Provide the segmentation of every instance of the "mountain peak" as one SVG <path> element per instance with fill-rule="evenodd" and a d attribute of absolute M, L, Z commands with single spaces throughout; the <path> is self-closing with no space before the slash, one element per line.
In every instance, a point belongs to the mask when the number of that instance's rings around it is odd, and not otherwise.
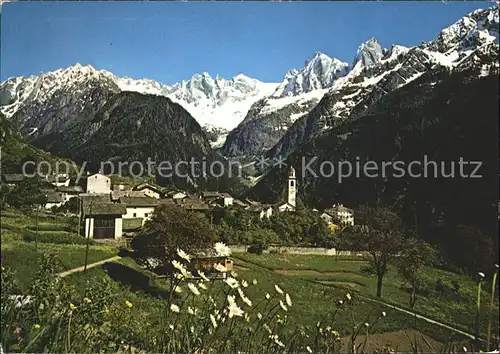
<path fill-rule="evenodd" d="M 425 44 L 431 49 L 443 53 L 447 52 L 453 49 L 461 51 L 471 47 L 477 47 L 478 45 L 496 41 L 498 44 L 499 32 L 499 13 L 496 7 L 476 10 L 468 14 L 449 26 L 443 29 L 437 37 L 432 41 Z"/>
<path fill-rule="evenodd" d="M 312 57 L 306 61 L 304 67 L 299 70 L 294 69 L 289 71 L 273 96 L 277 97 L 294 96 L 320 89 L 325 89 L 331 87 L 337 78 L 347 75 L 348 64 L 341 61 L 335 58 L 332 58 L 322 52 L 316 51 Z"/>
<path fill-rule="evenodd" d="M 357 52 L 352 64 L 352 67 L 356 66 L 359 62 L 363 66 L 372 66 L 376 64 L 380 61 L 383 56 L 384 52 L 383 48 L 377 40 L 376 38 L 372 37 L 366 41 L 361 44 L 358 48 Z"/>

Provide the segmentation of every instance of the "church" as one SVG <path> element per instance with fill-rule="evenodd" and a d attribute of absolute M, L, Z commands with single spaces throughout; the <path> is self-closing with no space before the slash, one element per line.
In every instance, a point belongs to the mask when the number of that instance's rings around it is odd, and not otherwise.
<path fill-rule="evenodd" d="M 287 192 L 286 196 L 287 196 L 286 202 L 277 205 L 278 210 L 279 212 L 290 211 L 296 211 L 296 199 L 298 187 L 295 169 L 291 166 L 289 171 L 287 183 Z"/>

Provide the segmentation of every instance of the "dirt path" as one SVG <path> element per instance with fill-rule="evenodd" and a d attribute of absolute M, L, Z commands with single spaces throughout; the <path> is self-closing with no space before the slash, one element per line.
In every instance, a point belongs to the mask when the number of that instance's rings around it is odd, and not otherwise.
<path fill-rule="evenodd" d="M 115 256 L 110 258 L 106 259 L 93 263 L 87 265 L 87 269 L 95 267 L 103 264 L 109 262 L 120 259 L 122 258 L 119 256 Z M 74 273 L 81 272 L 84 270 L 84 266 L 80 266 L 80 267 L 75 268 L 62 272 L 57 275 L 60 277 L 65 277 Z"/>
<path fill-rule="evenodd" d="M 410 311 L 391 304 L 385 303 L 385 302 L 368 297 L 363 296 L 358 294 L 358 296 L 368 301 L 375 302 L 388 307 L 395 310 L 412 316 L 432 324 L 440 326 L 454 332 L 459 333 L 469 338 L 473 339 L 477 338 L 473 334 L 469 333 L 432 319 L 415 313 Z M 486 341 L 482 338 L 478 339 L 482 341 Z"/>

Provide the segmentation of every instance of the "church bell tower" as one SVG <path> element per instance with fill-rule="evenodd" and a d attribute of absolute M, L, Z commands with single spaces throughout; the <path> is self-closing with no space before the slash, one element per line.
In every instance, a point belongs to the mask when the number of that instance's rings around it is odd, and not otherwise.
<path fill-rule="evenodd" d="M 290 169 L 288 179 L 288 195 L 287 202 L 295 208 L 296 206 L 297 183 L 297 180 L 295 170 L 292 166 Z"/>

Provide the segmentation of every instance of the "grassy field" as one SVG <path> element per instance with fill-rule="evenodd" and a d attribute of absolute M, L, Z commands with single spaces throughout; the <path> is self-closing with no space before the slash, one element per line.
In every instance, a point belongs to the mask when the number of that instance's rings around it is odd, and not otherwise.
<path fill-rule="evenodd" d="M 412 317 L 381 305 L 355 296 L 352 291 L 309 281 L 301 277 L 290 276 L 277 273 L 251 263 L 238 259 L 235 268 L 239 278 L 244 278 L 250 283 L 256 278 L 258 285 L 244 290 L 256 305 L 265 298 L 266 293 L 275 294 L 275 284 L 292 296 L 293 306 L 288 310 L 289 323 L 314 327 L 326 314 L 334 312 L 339 300 L 345 300 L 348 293 L 353 294 L 353 301 L 336 315 L 334 320 L 330 319 L 322 323 L 336 329 L 345 340 L 355 324 L 371 323 L 385 311 L 388 316 L 378 321 L 373 330 L 372 341 L 369 348 L 381 350 L 384 343 L 404 351 L 410 350 L 410 342 L 408 335 L 413 339 L 416 334 L 422 344 L 422 335 L 433 348 L 426 346 L 426 351 L 438 351 L 443 344 L 452 341 L 461 342 L 465 340 L 461 335 L 457 335 L 439 327 L 420 320 L 415 321 Z M 104 278 L 112 280 L 117 299 L 125 299 L 134 303 L 134 311 L 141 317 L 156 316 L 154 308 L 160 299 L 168 294 L 169 288 L 166 281 L 141 268 L 130 257 L 119 260 L 88 271 L 86 274 L 78 273 L 64 279 L 80 288 L 83 294 L 85 288 L 90 282 L 100 281 Z M 223 286 L 222 281 L 216 286 Z"/>
<path fill-rule="evenodd" d="M 74 244 L 73 242 L 81 243 L 82 238 L 75 233 L 71 233 L 72 228 L 76 230 L 74 218 L 42 212 L 39 215 L 39 235 L 43 235 L 37 245 L 33 242 L 25 242 L 26 236 L 34 233 L 36 222 L 36 214 L 27 214 L 16 209 L 2 210 L 1 221 L 1 241 L 2 264 L 11 267 L 16 271 L 20 284 L 23 288 L 29 284 L 31 278 L 37 269 L 34 265 L 43 253 L 50 253 L 55 255 L 60 261 L 63 271 L 84 265 L 86 244 Z M 89 247 L 88 262 L 91 263 L 117 255 L 118 249 L 115 245 L 93 244 Z M 51 238 L 61 240 L 60 233 L 65 233 L 65 240 L 73 243 L 50 243 Z"/>
<path fill-rule="evenodd" d="M 287 315 L 289 324 L 314 327 L 319 320 L 325 319 L 323 323 L 338 331 L 345 341 L 355 325 L 371 323 L 385 311 L 387 315 L 376 323 L 370 338 L 369 350 L 381 350 L 386 345 L 400 351 L 410 351 L 410 344 L 415 335 L 421 339 L 425 337 L 424 351 L 439 351 L 444 343 L 453 342 L 466 343 L 467 339 L 460 335 L 392 309 L 366 298 L 374 298 L 376 284 L 375 279 L 360 272 L 364 262 L 326 256 L 278 254 L 254 255 L 245 253 L 234 255 L 236 273 L 250 283 L 255 279 L 259 283 L 244 290 L 257 307 L 265 299 L 266 293 L 276 294 L 275 284 L 292 296 L 293 306 L 288 309 Z M 84 265 L 85 244 L 58 244 L 47 242 L 52 234 L 74 231 L 75 219 L 43 212 L 39 216 L 39 231 L 48 235 L 44 242 L 39 242 L 36 249 L 33 242 L 25 242 L 26 234 L 32 232 L 35 224 L 35 215 L 28 215 L 16 210 L 2 211 L 2 264 L 14 269 L 22 287 L 27 287 L 37 269 L 34 265 L 44 252 L 55 254 L 65 270 Z M 92 269 L 84 273 L 75 273 L 63 279 L 84 295 L 89 286 L 107 281 L 111 284 L 113 297 L 118 302 L 129 301 L 134 304 L 133 310 L 138 320 L 151 325 L 162 321 L 158 309 L 170 291 L 168 282 L 141 267 L 132 258 L 123 258 Z M 427 293 L 420 294 L 416 304 L 416 311 L 425 316 L 471 332 L 474 323 L 476 283 L 467 277 L 435 269 L 426 269 Z M 384 281 L 383 301 L 407 308 L 408 295 L 396 273 L 391 269 Z M 90 248 L 89 263 L 117 255 L 118 245 L 93 244 Z M 437 295 L 433 289 L 438 278 L 446 285 L 450 286 L 452 280 L 457 280 L 461 285 L 458 294 Z M 347 293 L 352 295 L 352 302 L 346 302 L 334 319 L 324 316 L 334 312 L 340 299 L 345 301 Z M 498 304 L 496 304 L 494 331 L 498 333 Z M 488 292 L 483 290 L 483 304 L 487 304 Z M 225 286 L 221 281 L 214 285 L 219 288 Z"/>
<path fill-rule="evenodd" d="M 234 255 L 238 259 L 264 268 L 278 274 L 328 286 L 332 289 L 350 291 L 365 296 L 375 298 L 376 290 L 376 278 L 365 275 L 359 270 L 367 262 L 361 261 L 348 261 L 330 256 L 308 255 L 274 254 L 257 255 L 245 253 Z M 426 285 L 424 290 L 418 297 L 414 310 L 420 314 L 452 326 L 474 333 L 473 328 L 475 318 L 477 287 L 477 283 L 469 277 L 437 269 L 427 268 L 425 272 Z M 408 309 L 409 297 L 408 290 L 402 286 L 402 282 L 394 269 L 390 269 L 384 280 L 382 301 Z M 484 286 L 482 290 L 483 306 L 481 317 L 482 332 L 485 333 L 486 327 L 487 306 L 489 302 L 490 294 Z M 444 293 L 435 292 L 436 279 L 441 279 L 442 283 L 451 290 Z M 498 300 L 494 309 L 494 328 L 498 328 Z M 452 280 L 457 280 L 461 287 L 457 293 L 451 291 Z"/>

